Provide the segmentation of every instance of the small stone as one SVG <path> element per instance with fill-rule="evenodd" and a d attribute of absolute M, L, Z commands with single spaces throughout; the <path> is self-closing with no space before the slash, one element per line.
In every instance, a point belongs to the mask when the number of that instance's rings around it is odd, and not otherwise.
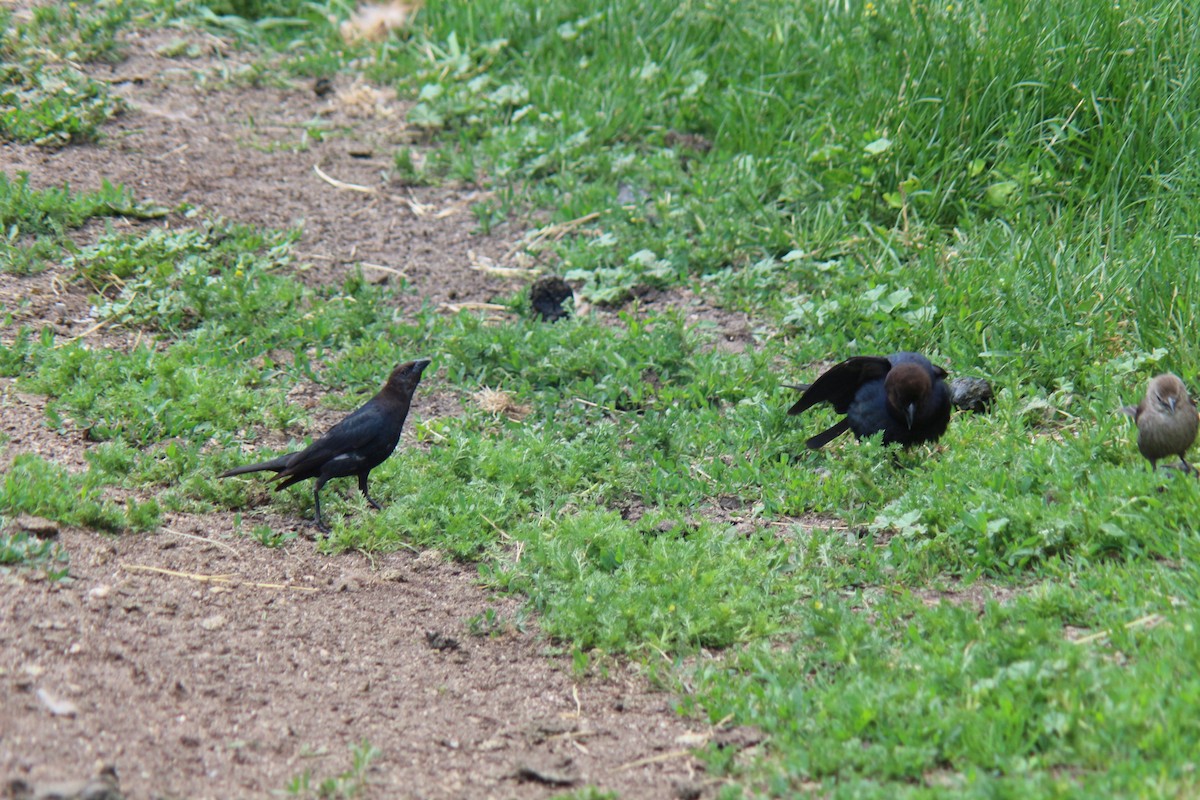
<path fill-rule="evenodd" d="M 199 622 L 200 627 L 209 632 L 215 631 L 225 626 L 229 620 L 223 615 L 217 614 L 205 618 Z"/>
<path fill-rule="evenodd" d="M 17 800 L 123 800 L 115 768 L 106 764 L 95 778 L 88 780 L 73 780 L 45 783 L 33 787 L 21 779 L 11 781 L 8 788 L 9 796 Z"/>
<path fill-rule="evenodd" d="M 952 404 L 963 410 L 979 413 L 985 413 L 990 410 L 994 397 L 993 391 L 989 382 L 981 378 L 967 377 L 958 377 L 951 380 L 948 385 Z"/>
<path fill-rule="evenodd" d="M 564 759 L 557 761 L 551 761 L 543 757 L 532 755 L 517 763 L 516 774 L 518 778 L 556 786 L 571 786 L 579 781 L 579 775 L 570 759 Z"/>
<path fill-rule="evenodd" d="M 45 689 L 37 689 L 36 696 L 38 699 L 50 712 L 53 716 L 65 716 L 74 717 L 78 712 L 78 707 L 72 701 L 55 696 Z"/>
<path fill-rule="evenodd" d="M 351 574 L 344 574 L 334 581 L 332 588 L 334 592 L 356 592 L 360 590 L 361 586 L 361 582 L 357 575 Z"/>
<path fill-rule="evenodd" d="M 425 634 L 425 638 L 428 645 L 433 649 L 441 651 L 456 650 L 460 647 L 460 643 L 455 639 L 435 630 L 428 630 Z"/>

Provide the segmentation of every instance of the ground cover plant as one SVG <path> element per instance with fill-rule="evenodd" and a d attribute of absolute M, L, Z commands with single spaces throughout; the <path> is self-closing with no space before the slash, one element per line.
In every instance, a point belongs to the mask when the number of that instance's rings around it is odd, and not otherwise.
<path fill-rule="evenodd" d="M 583 674 L 618 654 L 644 660 L 689 713 L 758 727 L 767 743 L 749 755 L 711 745 L 705 755 L 724 796 L 1186 796 L 1197 791 L 1197 481 L 1144 467 L 1119 406 L 1137 399 L 1151 374 L 1171 369 L 1197 388 L 1197 274 L 1196 10 L 1180 1 L 909 4 L 518 2 L 431 3 L 385 43 L 344 45 L 333 24 L 347 9 L 310 4 L 138 4 L 145 22 L 186 21 L 234 34 L 276 68 L 309 77 L 351 69 L 398 88 L 433 149 L 419 158 L 398 147 L 396 171 L 424 183 L 485 176 L 495 193 L 474 211 L 480 227 L 588 221 L 547 249 L 530 238 L 530 253 L 571 278 L 602 311 L 547 325 L 533 318 L 517 292 L 499 324 L 473 312 L 394 314 L 399 287 L 362 279 L 312 288 L 297 279 L 293 235 L 210 219 L 181 230 L 109 231 L 61 260 L 95 295 L 98 321 L 142 334 L 136 347 L 111 352 L 6 324 L 0 372 L 48 401 L 49 424 L 86 430 L 95 444 L 83 477 L 20 455 L 2 484 L 0 514 L 31 512 L 102 529 L 152 529 L 161 510 L 253 512 L 266 498 L 260 486 L 208 477 L 245 459 L 238 449 L 274 431 L 279 445 L 318 432 L 277 387 L 304 380 L 320 384 L 339 411 L 356 406 L 400 356 L 432 355 L 431 378 L 467 397 L 482 386 L 503 389 L 524 412 L 505 416 L 466 402 L 463 414 L 414 427 L 421 444 L 376 470 L 377 514 L 351 492 L 330 494 L 328 551 L 434 547 L 477 564 L 487 586 L 525 597 Z M 780 384 L 811 379 L 825 360 L 918 349 L 953 373 L 984 376 L 999 390 L 990 415 L 957 414 L 940 445 L 896 456 L 872 441 L 807 452 L 802 443 L 822 422 L 784 415 L 795 396 Z M 645 298 L 698 295 L 746 316 L 745 348 L 720 347 L 720 330 Z M 57 220 L 86 199 L 64 189 L 47 201 L 17 192 L 13 221 L 41 202 Z M 51 559 L 14 539 L 0 543 L 4 561 Z M 117 506 L 96 494 L 107 485 L 154 497 Z M 270 500 L 296 516 L 312 513 L 305 491 Z M 67 490 L 88 502 L 57 508 L 30 499 Z M 105 32 L 134 19 L 102 9 Z M 71 122 L 45 141 L 72 141 Z"/>

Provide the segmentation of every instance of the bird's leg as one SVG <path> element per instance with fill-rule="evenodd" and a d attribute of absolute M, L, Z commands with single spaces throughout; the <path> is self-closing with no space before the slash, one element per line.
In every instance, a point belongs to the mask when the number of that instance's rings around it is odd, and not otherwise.
<path fill-rule="evenodd" d="M 358 475 L 358 485 L 361 492 L 366 499 L 368 504 L 374 509 L 381 510 L 381 506 L 372 498 L 370 496 L 368 490 L 368 472 L 363 472 Z"/>
<path fill-rule="evenodd" d="M 1181 456 L 1180 461 L 1183 470 L 1185 474 L 1195 474 L 1196 470 Z"/>
<path fill-rule="evenodd" d="M 315 526 L 321 533 L 329 534 L 331 529 L 323 522 L 320 505 L 319 492 L 325 481 L 319 478 L 315 483 L 314 490 L 315 512 Z"/>

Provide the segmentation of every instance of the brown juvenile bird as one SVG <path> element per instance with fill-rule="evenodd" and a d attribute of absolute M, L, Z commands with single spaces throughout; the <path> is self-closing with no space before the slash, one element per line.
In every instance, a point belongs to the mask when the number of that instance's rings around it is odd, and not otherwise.
<path fill-rule="evenodd" d="M 1145 397 L 1136 407 L 1128 406 L 1121 409 L 1135 420 L 1138 431 L 1137 443 L 1140 453 L 1149 460 L 1152 471 L 1156 468 L 1157 461 L 1168 456 L 1178 456 L 1186 473 L 1194 471 L 1184 456 L 1196 438 L 1200 418 L 1183 382 L 1173 373 L 1165 373 L 1154 377 L 1149 383 Z"/>
<path fill-rule="evenodd" d="M 807 440 L 808 448 L 818 449 L 849 429 L 860 439 L 881 432 L 883 444 L 898 443 L 905 447 L 924 442 L 935 441 L 946 431 L 951 413 L 950 394 L 945 382 L 947 373 L 918 353 L 902 352 L 887 356 L 856 356 L 833 366 L 804 389 L 804 393 L 787 413 L 796 415 L 821 402 L 830 402 L 836 413 L 847 415 L 833 426 Z"/>
<path fill-rule="evenodd" d="M 274 459 L 228 470 L 218 477 L 223 478 L 258 471 L 276 471 L 277 491 L 307 479 L 314 478 L 315 523 L 319 530 L 329 532 L 322 519 L 318 492 L 329 479 L 354 475 L 358 477 L 358 486 L 371 508 L 381 508 L 368 494 L 368 478 L 370 471 L 383 462 L 395 449 L 414 394 L 424 369 L 431 363 L 427 358 L 398 365 L 392 372 L 383 388 L 365 404 L 333 426 L 328 432 L 301 451 L 282 455 Z"/>

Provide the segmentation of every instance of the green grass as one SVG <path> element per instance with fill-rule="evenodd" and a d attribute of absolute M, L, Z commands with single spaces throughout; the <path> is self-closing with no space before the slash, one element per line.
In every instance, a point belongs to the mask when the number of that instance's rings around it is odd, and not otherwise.
<path fill-rule="evenodd" d="M 948 797 L 1189 796 L 1196 793 L 1198 483 L 1177 473 L 1149 473 L 1117 408 L 1139 396 L 1149 375 L 1171 369 L 1198 386 L 1197 168 L 1197 11 L 1178 0 L 1125 3 L 1040 0 L 912 5 L 753 3 L 510 2 L 428 4 L 407 32 L 379 45 L 343 46 L 325 13 L 346 14 L 339 4 L 137 4 L 128 19 L 188 18 L 256 48 L 273 70 L 302 76 L 356 69 L 414 99 L 408 123 L 426 128 L 435 150 L 395 153 L 396 176 L 420 184 L 490 179 L 494 200 L 475 211 L 482 229 L 544 207 L 557 222 L 598 215 L 540 255 L 619 313 L 540 325 L 516 297 L 503 325 L 427 308 L 402 320 L 393 313 L 396 288 L 352 280 L 315 290 L 296 280 L 292 235 L 226 223 L 103 236 L 61 259 L 67 276 L 94 292 L 99 318 L 142 337 L 129 351 L 98 351 L 35 328 L 2 330 L 0 373 L 47 397 L 50 427 L 85 431 L 94 443 L 83 475 L 22 454 L 5 480 L 0 514 L 34 513 L 105 530 L 153 528 L 159 510 L 240 512 L 245 534 L 270 547 L 287 541 L 255 518 L 263 504 L 297 517 L 312 514 L 309 491 L 270 493 L 260 481 L 212 481 L 272 430 L 299 444 L 320 431 L 283 391 L 298 382 L 316 383 L 336 411 L 355 407 L 400 359 L 433 356 L 409 425 L 416 442 L 372 473 L 383 512 L 369 511 L 350 485 L 330 485 L 326 551 L 433 548 L 476 563 L 486 586 L 522 595 L 580 672 L 601 671 L 613 653 L 641 659 L 691 714 L 761 728 L 766 745 L 749 754 L 712 746 L 703 751 L 726 796 Z M 954 373 L 988 377 L 998 391 L 990 416 L 957 415 L 939 446 L 896 456 L 872 441 L 807 452 L 803 440 L 831 417 L 822 409 L 789 419 L 787 383 L 812 379 L 817 360 L 918 348 Z M 649 312 L 628 300 L 642 288 L 683 287 L 746 314 L 756 342 L 738 355 L 715 346 L 718 332 L 671 309 Z M 60 235 L 79 214 L 130 213 L 131 202 L 33 194 L 10 175 L 5 221 L 24 235 Z M 469 398 L 480 386 L 500 387 L 531 410 L 521 421 L 488 413 Z M 429 420 L 420 401 L 434 391 L 462 398 L 462 414 Z M 115 54 L 102 33 L 74 38 L 54 28 L 43 40 L 95 41 L 96 58 Z M 44 563 L 45 556 L 10 541 L 0 553 L 9 562 Z M 104 498 L 108 486 L 155 498 L 121 505 Z"/>
<path fill-rule="evenodd" d="M 27 142 L 51 148 L 97 139 L 101 124 L 124 109 L 121 101 L 110 93 L 107 83 L 88 76 L 80 67 L 81 62 L 115 62 L 121 56 L 116 34 L 129 19 L 132 5 L 121 0 L 105 0 L 95 3 L 33 8 L 28 19 L 18 19 L 8 10 L 0 11 L 0 57 L 0 140 Z"/>
<path fill-rule="evenodd" d="M 128 191 L 104 181 L 99 191 L 81 194 L 72 193 L 65 184 L 61 189 L 34 190 L 28 187 L 28 175 L 22 174 L 11 180 L 6 174 L 0 173 L 0 230 L 4 234 L 0 242 L 0 271 L 20 275 L 27 275 L 42 271 L 50 260 L 64 251 L 71 251 L 75 247 L 67 235 L 69 230 L 81 228 L 89 219 L 118 216 L 144 219 L 161 218 L 167 211 L 147 203 L 136 203 Z"/>

